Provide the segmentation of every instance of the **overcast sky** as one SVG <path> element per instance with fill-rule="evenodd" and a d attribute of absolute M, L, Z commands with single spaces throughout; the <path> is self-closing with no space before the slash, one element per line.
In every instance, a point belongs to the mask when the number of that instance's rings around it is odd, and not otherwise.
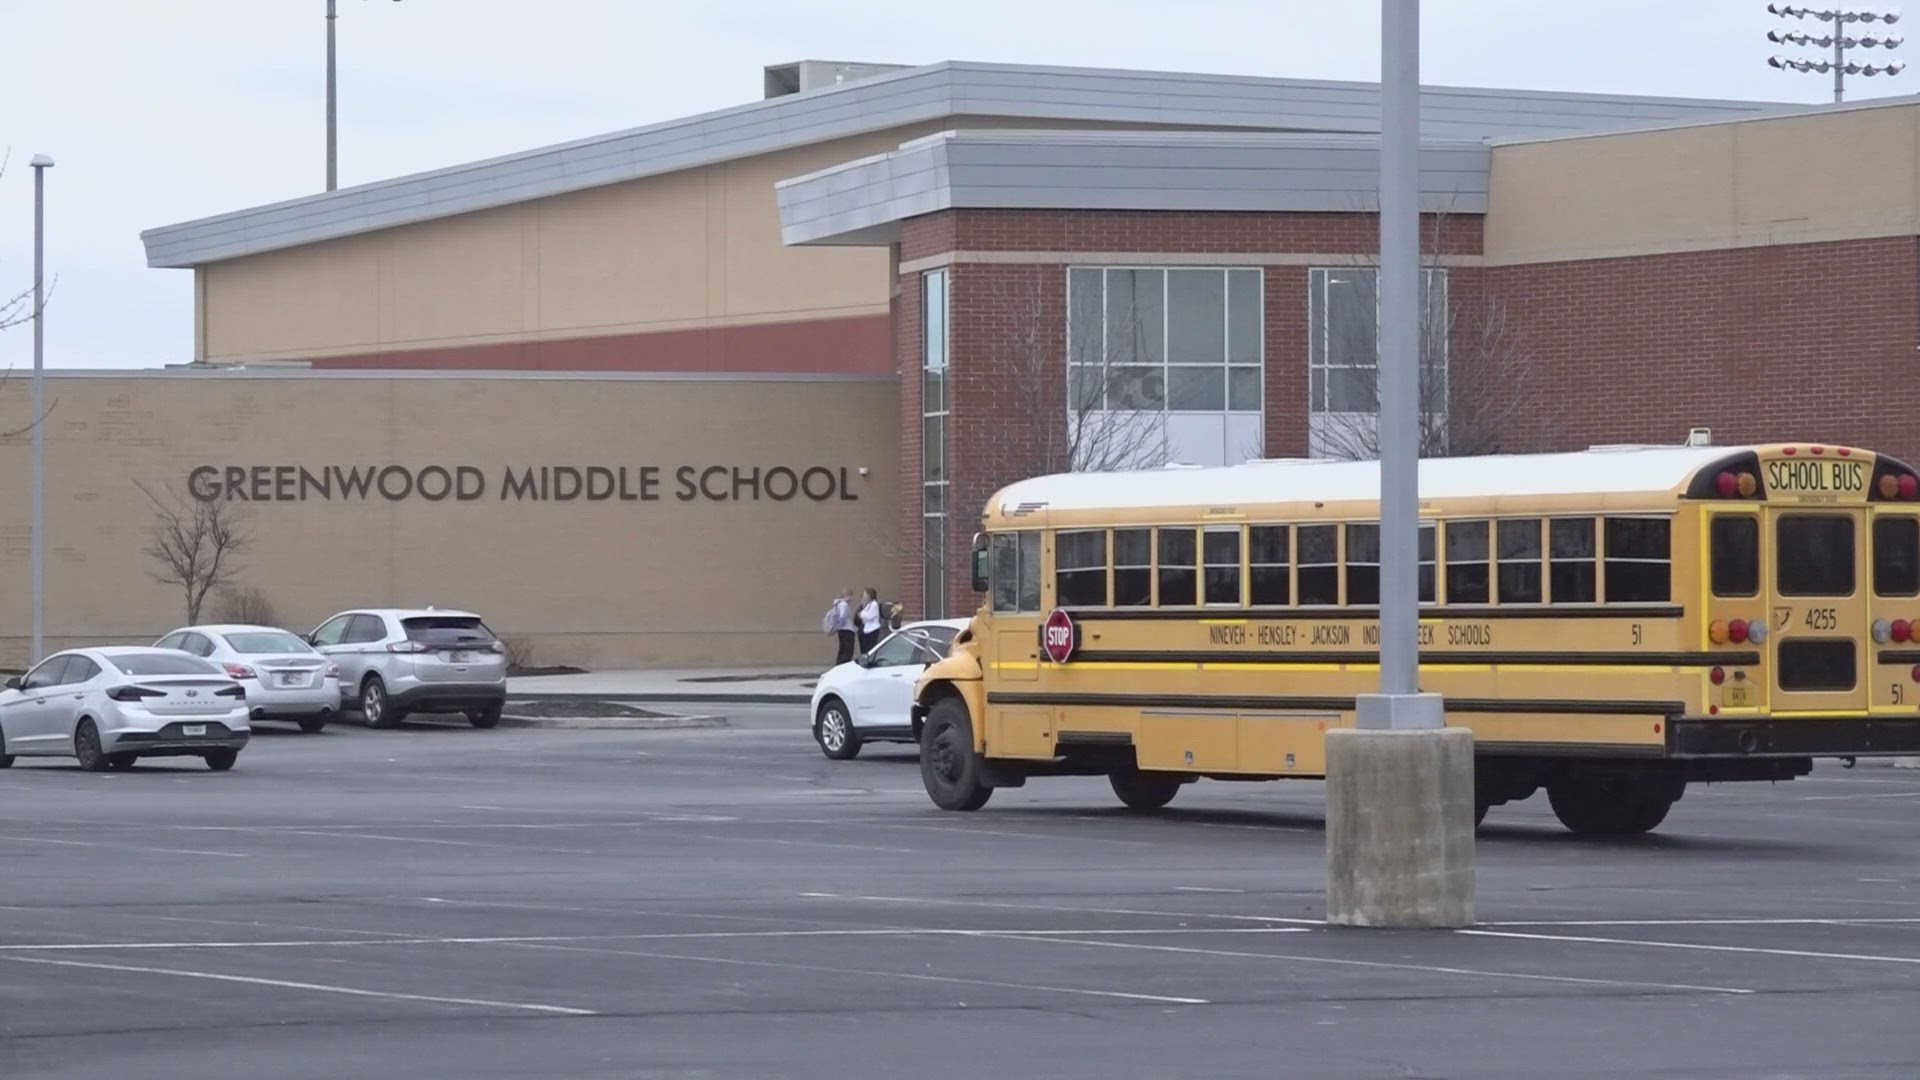
<path fill-rule="evenodd" d="M 339 0 L 342 187 L 758 100 L 762 66 L 805 58 L 918 64 L 950 59 L 1368 80 L 1377 78 L 1377 4 L 1371 0 L 971 0 L 907 4 L 894 0 Z M 316 192 L 324 186 L 324 0 L 0 0 L 0 144 L 13 158 L 0 184 L 0 296 L 31 284 L 31 155 L 46 152 L 59 163 L 49 174 L 48 269 L 59 281 L 47 313 L 48 364 L 66 367 L 150 366 L 191 359 L 191 271 L 145 268 L 140 230 Z M 1442 84 L 1814 102 L 1830 99 L 1828 79 L 1771 70 L 1765 32 L 1778 24 L 1760 0 L 1428 0 L 1423 6 L 1424 82 Z M 0 333 L 0 365 L 31 366 L 30 331 L 24 326 Z M 1910 92 L 1911 76 L 1855 80 L 1855 97 Z"/>

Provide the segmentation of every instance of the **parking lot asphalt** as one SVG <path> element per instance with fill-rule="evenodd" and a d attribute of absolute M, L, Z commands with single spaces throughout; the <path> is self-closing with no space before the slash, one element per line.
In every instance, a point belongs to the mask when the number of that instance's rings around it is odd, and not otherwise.
<path fill-rule="evenodd" d="M 493 730 L 416 723 L 396 732 L 337 725 L 318 737 L 264 730 L 228 775 L 180 760 L 107 775 L 23 760 L 0 778 L 0 1077 L 368 1078 L 905 1077 L 1885 1077 L 1920 1077 L 1920 772 L 1828 766 L 1793 784 L 1693 788 L 1655 836 L 1593 842 L 1562 832 L 1540 799 L 1494 809 L 1478 845 L 1480 925 L 1470 932 L 1335 931 L 1320 924 L 1324 858 L 1319 784 L 1194 785 L 1164 813 L 1124 813 L 1100 780 L 1037 781 L 968 816 L 932 809 L 905 747 L 832 764 L 815 751 L 791 708 L 734 707 L 731 729 L 653 732 Z"/>

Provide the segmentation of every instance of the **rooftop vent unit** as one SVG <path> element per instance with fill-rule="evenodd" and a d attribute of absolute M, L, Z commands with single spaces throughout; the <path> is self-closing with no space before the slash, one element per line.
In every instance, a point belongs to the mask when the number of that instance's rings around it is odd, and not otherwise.
<path fill-rule="evenodd" d="M 764 70 L 764 98 L 770 99 L 843 84 L 893 72 L 910 69 L 911 65 L 861 63 L 808 60 L 793 63 L 765 66 Z"/>

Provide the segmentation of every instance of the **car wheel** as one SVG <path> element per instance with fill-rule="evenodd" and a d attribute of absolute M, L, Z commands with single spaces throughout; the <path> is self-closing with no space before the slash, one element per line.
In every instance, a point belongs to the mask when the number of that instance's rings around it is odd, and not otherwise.
<path fill-rule="evenodd" d="M 360 697 L 360 709 L 369 728 L 384 729 L 396 727 L 404 717 L 404 711 L 392 705 L 386 692 L 383 681 L 376 675 L 369 675 L 363 685 Z"/>
<path fill-rule="evenodd" d="M 838 697 L 827 697 L 821 704 L 814 727 L 816 740 L 824 755 L 831 760 L 848 760 L 858 756 L 862 744 L 853 726 L 848 708 Z"/>
<path fill-rule="evenodd" d="M 126 771 L 134 768 L 138 760 L 138 755 L 131 753 L 116 753 L 108 756 L 108 766 L 115 771 Z"/>
<path fill-rule="evenodd" d="M 298 725 L 302 732 L 310 734 L 320 733 L 327 726 L 327 718 L 320 716 L 299 718 Z"/>
<path fill-rule="evenodd" d="M 231 769 L 236 762 L 239 753 L 238 749 L 226 748 L 209 751 L 203 756 L 208 768 L 214 771 L 226 771 Z"/>
<path fill-rule="evenodd" d="M 973 811 L 985 806 L 994 790 L 985 783 L 983 758 L 974 749 L 970 717 L 965 701 L 956 696 L 946 696 L 934 703 L 922 731 L 921 772 L 925 788 L 936 806 L 950 811 Z"/>
<path fill-rule="evenodd" d="M 498 706 L 491 706 L 486 708 L 468 711 L 466 715 L 472 727 L 479 729 L 490 729 L 496 727 L 502 715 L 502 709 Z"/>
<path fill-rule="evenodd" d="M 92 772 L 104 771 L 109 768 L 109 760 L 102 747 L 97 727 L 92 719 L 83 718 L 77 726 L 74 737 L 74 753 L 82 770 Z"/>

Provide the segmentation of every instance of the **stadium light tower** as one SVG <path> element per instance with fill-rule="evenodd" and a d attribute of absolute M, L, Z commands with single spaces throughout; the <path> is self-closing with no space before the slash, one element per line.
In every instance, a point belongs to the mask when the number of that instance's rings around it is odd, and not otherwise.
<path fill-rule="evenodd" d="M 1900 19 L 1899 13 L 1860 9 L 1814 8 L 1798 5 L 1770 3 L 1766 10 L 1779 17 L 1802 20 L 1812 18 L 1831 25 L 1831 30 L 1820 37 L 1798 31 L 1769 31 L 1767 37 L 1772 43 L 1832 49 L 1832 59 L 1810 60 L 1776 55 L 1769 58 L 1768 64 L 1776 69 L 1806 72 L 1833 73 L 1834 102 L 1844 101 L 1844 76 L 1851 74 L 1870 76 L 1898 74 L 1905 66 L 1899 61 L 1860 64 L 1845 59 L 1848 49 L 1883 47 L 1890 51 L 1900 46 L 1903 39 L 1890 33 L 1879 36 L 1869 32 L 1856 37 L 1849 34 L 1850 25 L 1881 23 L 1891 26 Z"/>

